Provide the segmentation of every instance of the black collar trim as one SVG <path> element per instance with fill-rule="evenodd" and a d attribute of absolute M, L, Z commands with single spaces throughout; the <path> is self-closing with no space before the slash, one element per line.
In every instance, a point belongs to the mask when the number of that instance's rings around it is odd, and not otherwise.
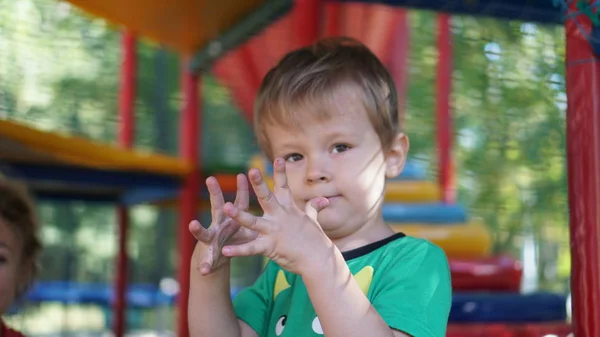
<path fill-rule="evenodd" d="M 401 233 L 396 233 L 384 239 L 368 244 L 364 246 L 347 251 L 341 253 L 346 261 L 360 257 L 372 252 L 377 249 L 391 242 L 406 236 L 405 234 L 400 232 Z"/>

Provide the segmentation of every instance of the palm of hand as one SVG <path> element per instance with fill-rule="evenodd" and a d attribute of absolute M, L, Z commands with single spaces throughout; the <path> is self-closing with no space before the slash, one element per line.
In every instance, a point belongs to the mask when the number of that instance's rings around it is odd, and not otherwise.
<path fill-rule="evenodd" d="M 230 245 L 237 245 L 247 243 L 257 238 L 258 233 L 243 227 L 241 227 L 239 223 L 228 216 L 223 222 L 213 225 L 208 229 L 210 240 L 204 244 L 208 245 L 206 256 L 207 260 L 202 262 L 209 264 L 211 271 L 219 268 L 231 258 L 222 254 L 223 247 Z"/>
<path fill-rule="evenodd" d="M 207 187 L 210 195 L 212 222 L 208 229 L 203 228 L 201 224 L 197 221 L 192 221 L 189 226 L 190 231 L 198 241 L 198 245 L 203 245 L 200 256 L 198 258 L 200 271 L 204 275 L 208 274 L 216 270 L 228 262 L 230 258 L 222 254 L 223 247 L 227 245 L 234 245 L 247 243 L 255 239 L 259 234 L 247 228 L 243 227 L 235 220 L 230 217 L 226 216 L 223 210 L 224 202 L 223 194 L 217 181 L 214 177 L 209 177 L 206 182 Z M 248 181 L 244 175 L 238 175 L 237 179 L 238 189 L 235 202 L 236 207 L 247 211 L 249 205 Z"/>
<path fill-rule="evenodd" d="M 329 205 L 329 201 L 323 197 L 315 197 L 308 201 L 304 211 L 297 207 L 288 185 L 285 164 L 283 158 L 277 158 L 274 163 L 274 187 L 273 191 L 268 187 L 259 170 L 251 168 L 249 175 L 252 185 L 264 214 L 259 217 L 251 214 L 237 206 L 230 203 L 225 204 L 223 208 L 226 215 L 238 222 L 244 229 L 248 229 L 256 233 L 254 239 L 247 242 L 231 245 L 226 245 L 222 250 L 226 256 L 242 256 L 263 255 L 274 261 L 288 271 L 299 274 L 308 269 L 328 254 L 333 244 L 324 232 L 317 221 L 317 213 Z"/>

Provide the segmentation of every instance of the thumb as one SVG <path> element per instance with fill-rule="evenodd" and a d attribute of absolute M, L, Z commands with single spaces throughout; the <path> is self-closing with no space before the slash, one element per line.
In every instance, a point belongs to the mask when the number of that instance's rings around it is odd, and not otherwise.
<path fill-rule="evenodd" d="M 318 197 L 313 199 L 311 199 L 306 205 L 305 213 L 306 211 L 306 213 L 312 220 L 317 221 L 317 214 L 329 205 L 329 200 L 323 197 Z"/>
<path fill-rule="evenodd" d="M 196 220 L 192 220 L 189 225 L 189 230 L 196 239 L 201 242 L 206 243 L 210 242 L 211 239 L 212 241 L 212 236 L 210 232 L 206 229 Z"/>

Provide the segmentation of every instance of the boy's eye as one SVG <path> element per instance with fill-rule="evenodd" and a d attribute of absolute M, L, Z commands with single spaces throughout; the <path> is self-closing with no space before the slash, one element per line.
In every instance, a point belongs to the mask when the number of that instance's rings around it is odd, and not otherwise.
<path fill-rule="evenodd" d="M 293 153 L 293 154 L 288 155 L 284 157 L 286 161 L 295 162 L 300 160 L 304 158 L 303 157 L 302 155 L 297 153 Z"/>
<path fill-rule="evenodd" d="M 336 153 L 340 153 L 348 150 L 351 148 L 347 145 L 343 144 L 336 144 L 333 148 L 333 152 Z"/>

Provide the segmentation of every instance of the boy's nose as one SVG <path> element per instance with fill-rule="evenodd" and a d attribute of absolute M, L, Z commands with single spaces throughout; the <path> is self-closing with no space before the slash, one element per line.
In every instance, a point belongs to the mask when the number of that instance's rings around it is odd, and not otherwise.
<path fill-rule="evenodd" d="M 322 182 L 326 182 L 330 180 L 324 175 L 309 175 L 307 178 L 307 182 L 311 183 Z"/>
<path fill-rule="evenodd" d="M 326 182 L 331 180 L 331 175 L 324 160 L 317 159 L 307 160 L 306 177 L 307 183 L 311 183 Z"/>

